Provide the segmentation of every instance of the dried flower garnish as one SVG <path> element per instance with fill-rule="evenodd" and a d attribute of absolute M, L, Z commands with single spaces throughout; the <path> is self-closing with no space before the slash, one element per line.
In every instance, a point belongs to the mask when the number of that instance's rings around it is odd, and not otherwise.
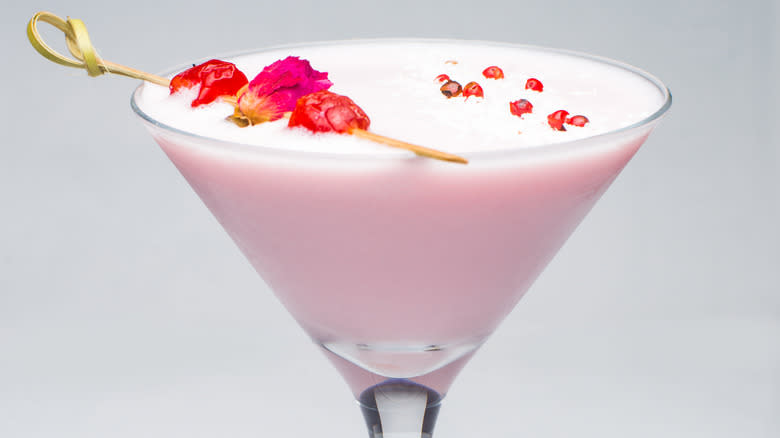
<path fill-rule="evenodd" d="M 509 103 L 510 111 L 513 115 L 520 117 L 524 114 L 528 113 L 532 113 L 533 107 L 532 103 L 525 99 L 521 99 L 516 101 Z"/>
<path fill-rule="evenodd" d="M 576 116 L 568 117 L 564 123 L 579 127 L 584 127 L 588 122 L 589 124 L 589 120 L 586 116 L 580 115 L 574 115 Z"/>
<path fill-rule="evenodd" d="M 550 126 L 552 128 L 559 131 L 566 131 L 566 129 L 563 125 L 567 118 L 569 114 L 569 112 L 565 110 L 558 110 L 548 115 L 548 123 Z"/>
<path fill-rule="evenodd" d="M 211 103 L 221 96 L 234 96 L 242 87 L 248 83 L 247 77 L 231 63 L 219 60 L 213 59 L 204 63 L 197 65 L 178 74 L 171 79 L 169 87 L 170 94 L 174 94 L 185 88 L 199 88 L 197 97 L 190 103 L 194 107 Z"/>
<path fill-rule="evenodd" d="M 296 102 L 300 97 L 315 92 L 328 89 L 332 84 L 328 79 L 328 74 L 313 69 L 308 61 L 292 56 L 277 61 L 266 67 L 249 83 L 247 91 L 239 97 L 235 114 L 228 118 L 240 125 L 244 124 L 253 125 L 282 118 L 285 112 L 292 111 L 296 106 Z"/>
<path fill-rule="evenodd" d="M 502 69 L 496 66 L 490 66 L 486 68 L 482 71 L 484 78 L 493 79 L 504 79 L 504 74 Z"/>
<path fill-rule="evenodd" d="M 543 86 L 542 82 L 535 78 L 531 78 L 526 81 L 525 88 L 534 91 L 542 92 L 543 90 Z"/>
<path fill-rule="evenodd" d="M 448 98 L 459 96 L 461 94 L 462 88 L 459 83 L 455 81 L 449 80 L 440 87 L 441 93 Z"/>
<path fill-rule="evenodd" d="M 435 79 L 435 81 L 440 83 L 442 82 L 449 81 L 450 79 L 450 77 L 446 74 L 439 74 Z"/>
<path fill-rule="evenodd" d="M 482 87 L 476 82 L 473 81 L 468 83 L 463 87 L 462 92 L 463 96 L 467 99 L 472 96 L 477 97 L 484 98 L 484 93 Z"/>
<path fill-rule="evenodd" d="M 37 12 L 28 24 L 28 36 L 34 48 L 46 58 L 71 67 L 85 68 L 90 76 L 98 76 L 104 73 L 112 73 L 139 79 L 165 87 L 171 87 L 171 81 L 164 77 L 144 72 L 140 70 L 103 60 L 95 55 L 95 51 L 90 42 L 86 28 L 81 20 L 73 19 L 64 20 L 56 15 L 46 12 Z M 462 157 L 444 152 L 408 143 L 392 138 L 369 132 L 359 128 L 363 126 L 368 127 L 369 120 L 362 111 L 354 115 L 357 122 L 348 121 L 349 117 L 345 117 L 341 110 L 337 110 L 327 115 L 331 122 L 338 121 L 347 121 L 348 131 L 352 135 L 389 146 L 403 149 L 413 152 L 418 155 L 466 165 L 469 161 Z M 38 20 L 51 24 L 64 32 L 68 40 L 68 44 L 72 55 L 79 59 L 80 63 L 67 58 L 53 50 L 43 42 L 37 30 Z M 237 106 L 236 96 L 231 96 L 224 100 Z M 240 87 L 235 95 L 242 95 L 244 87 Z M 181 84 L 173 88 L 174 92 L 181 88 Z M 354 128 L 350 126 L 359 126 Z"/>
<path fill-rule="evenodd" d="M 458 61 L 456 60 L 447 60 L 446 59 L 445 64 L 450 64 L 454 65 L 458 64 Z"/>
<path fill-rule="evenodd" d="M 301 126 L 315 132 L 327 132 L 350 133 L 353 129 L 367 130 L 370 124 L 370 119 L 363 110 L 348 97 L 323 90 L 299 98 L 288 122 L 289 127 Z"/>

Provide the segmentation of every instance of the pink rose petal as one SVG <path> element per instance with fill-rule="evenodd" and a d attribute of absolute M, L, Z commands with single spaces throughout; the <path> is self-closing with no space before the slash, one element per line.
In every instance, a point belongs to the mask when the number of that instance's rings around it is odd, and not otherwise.
<path fill-rule="evenodd" d="M 277 61 L 267 66 L 249 83 L 247 92 L 238 100 L 239 110 L 254 124 L 276 120 L 282 117 L 284 113 L 294 109 L 297 101 L 300 97 L 317 91 L 326 90 L 332 86 L 332 82 L 328 80 L 328 73 L 314 70 L 308 61 L 291 56 Z"/>

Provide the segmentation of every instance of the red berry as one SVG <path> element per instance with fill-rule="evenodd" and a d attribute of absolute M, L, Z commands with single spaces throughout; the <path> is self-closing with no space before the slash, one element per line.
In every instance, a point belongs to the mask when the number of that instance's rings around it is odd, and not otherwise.
<path fill-rule="evenodd" d="M 442 82 L 449 81 L 450 79 L 450 77 L 446 74 L 439 74 L 435 79 L 436 81 L 440 83 Z"/>
<path fill-rule="evenodd" d="M 516 101 L 509 103 L 511 115 L 512 114 L 520 117 L 524 114 L 528 113 L 532 113 L 533 107 L 532 103 L 525 99 L 521 99 Z"/>
<path fill-rule="evenodd" d="M 483 70 L 483 74 L 485 78 L 494 79 L 502 79 L 504 78 L 504 74 L 501 68 L 500 68 L 496 66 L 490 66 Z"/>
<path fill-rule="evenodd" d="M 248 79 L 233 63 L 213 59 L 193 67 L 173 77 L 169 87 L 171 95 L 185 88 L 192 88 L 196 86 L 200 86 L 197 97 L 191 103 L 192 107 L 209 104 L 221 96 L 234 96 L 244 85 L 248 84 Z"/>
<path fill-rule="evenodd" d="M 530 89 L 534 91 L 542 92 L 543 90 L 543 86 L 542 82 L 535 78 L 531 78 L 529 79 L 528 79 L 525 85 L 525 89 Z"/>
<path fill-rule="evenodd" d="M 441 93 L 448 98 L 459 96 L 461 94 L 462 88 L 460 84 L 455 81 L 449 80 L 440 87 Z"/>
<path fill-rule="evenodd" d="M 370 124 L 370 120 L 363 110 L 348 97 L 324 90 L 305 95 L 298 99 L 288 122 L 288 127 L 302 126 L 314 132 L 329 132 L 348 133 L 354 129 L 367 130 Z"/>
<path fill-rule="evenodd" d="M 566 123 L 572 125 L 576 126 L 581 127 L 585 126 L 589 121 L 589 120 L 586 116 L 580 115 L 576 115 L 571 117 L 566 118 Z"/>
<path fill-rule="evenodd" d="M 463 88 L 462 92 L 463 96 L 467 99 L 472 96 L 478 97 L 482 98 L 484 95 L 482 87 L 476 82 L 473 81 L 466 84 Z"/>
<path fill-rule="evenodd" d="M 550 126 L 552 128 L 559 131 L 566 131 L 566 129 L 563 125 L 566 120 L 569 113 L 564 110 L 558 110 L 548 115 L 548 123 Z"/>

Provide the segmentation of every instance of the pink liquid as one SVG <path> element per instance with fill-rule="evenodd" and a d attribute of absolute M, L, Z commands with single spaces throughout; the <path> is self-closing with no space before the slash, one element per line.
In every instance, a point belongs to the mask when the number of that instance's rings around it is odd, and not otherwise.
<path fill-rule="evenodd" d="M 468 166 L 435 162 L 421 158 L 374 157 L 366 167 L 360 160 L 335 165 L 307 163 L 306 153 L 288 159 L 260 149 L 222 145 L 151 128 L 156 140 L 296 320 L 314 340 L 372 373 L 392 377 L 411 377 L 424 375 L 469 356 L 515 306 L 556 252 L 641 145 L 652 127 L 644 127 L 581 147 L 523 156 L 510 156 L 506 160 L 473 158 Z M 366 378 L 362 371 L 339 367 L 354 387 Z M 446 388 L 463 363 L 457 363 L 447 375 L 434 377 L 440 389 Z M 393 351 L 401 347 L 415 351 Z"/>

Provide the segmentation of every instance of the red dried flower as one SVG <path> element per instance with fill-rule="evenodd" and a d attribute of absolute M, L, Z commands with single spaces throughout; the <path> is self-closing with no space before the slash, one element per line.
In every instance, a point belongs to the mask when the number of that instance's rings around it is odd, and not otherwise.
<path fill-rule="evenodd" d="M 320 72 L 312 68 L 309 61 L 290 56 L 282 60 L 277 61 L 266 67 L 250 82 L 247 91 L 238 100 L 238 111 L 252 124 L 256 124 L 280 119 L 284 113 L 295 109 L 298 98 L 311 93 L 328 89 L 332 84 L 326 72 Z"/>
<path fill-rule="evenodd" d="M 363 110 L 348 97 L 323 90 L 299 98 L 288 123 L 288 127 L 302 126 L 314 132 L 329 132 L 348 133 L 354 129 L 367 130 L 370 124 L 370 119 Z"/>
<path fill-rule="evenodd" d="M 435 78 L 436 82 L 442 83 L 441 82 L 449 81 L 450 79 L 450 77 L 446 74 L 440 74 Z"/>
<path fill-rule="evenodd" d="M 181 72 L 172 78 L 169 86 L 170 94 L 174 94 L 185 88 L 193 88 L 199 86 L 198 95 L 191 103 L 192 107 L 211 103 L 221 96 L 234 96 L 242 87 L 248 83 L 247 77 L 231 63 L 219 60 L 213 59 Z"/>

